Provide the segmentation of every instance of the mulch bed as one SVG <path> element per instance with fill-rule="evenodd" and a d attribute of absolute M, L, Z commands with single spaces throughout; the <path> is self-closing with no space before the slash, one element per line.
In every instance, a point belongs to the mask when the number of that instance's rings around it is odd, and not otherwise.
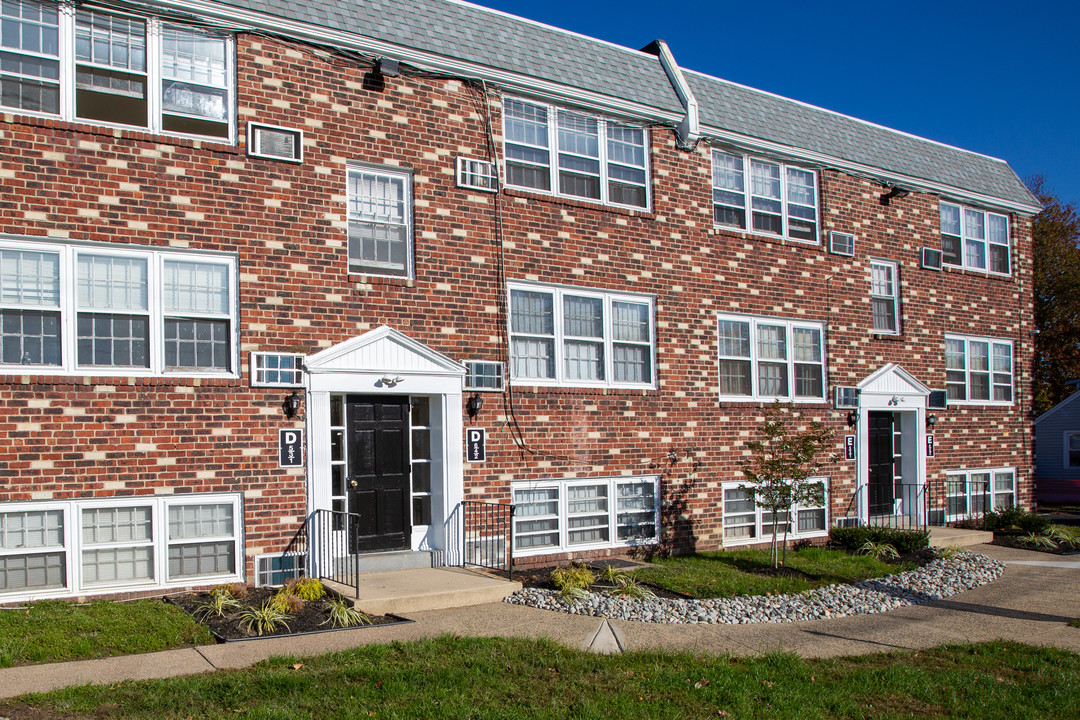
<path fill-rule="evenodd" d="M 286 622 L 288 627 L 260 636 L 253 632 L 246 631 L 240 624 L 237 613 L 197 621 L 209 629 L 219 642 L 293 635 L 342 629 L 353 629 L 411 621 L 392 615 L 369 616 L 372 625 L 362 625 L 349 628 L 337 628 L 328 623 L 328 601 L 332 596 L 328 595 L 326 599 L 305 602 L 301 610 L 295 614 L 291 614 Z M 194 617 L 195 611 L 211 598 L 208 592 L 166 597 L 167 601 L 177 605 Z M 269 587 L 249 587 L 247 597 L 241 600 L 245 607 L 260 608 L 278 589 Z"/>
<path fill-rule="evenodd" d="M 514 571 L 514 580 L 520 582 L 526 587 L 551 590 L 558 590 L 551 577 L 552 571 L 564 566 L 551 566 L 536 568 L 519 569 Z M 690 596 L 674 592 L 645 583 L 640 583 L 654 592 L 658 598 L 675 599 L 688 599 Z M 589 587 L 590 592 L 610 591 L 613 587 L 601 579 Z M 593 564 L 594 569 L 598 570 L 597 575 L 600 576 L 599 568 Z"/>
<path fill-rule="evenodd" d="M 1055 547 L 1046 547 L 1025 543 L 1022 539 L 1027 534 L 1019 531 L 997 530 L 994 534 L 994 538 L 992 544 L 1000 546 L 1045 553 L 1055 555 L 1073 555 L 1080 554 L 1080 548 L 1067 545 L 1059 545 Z"/>

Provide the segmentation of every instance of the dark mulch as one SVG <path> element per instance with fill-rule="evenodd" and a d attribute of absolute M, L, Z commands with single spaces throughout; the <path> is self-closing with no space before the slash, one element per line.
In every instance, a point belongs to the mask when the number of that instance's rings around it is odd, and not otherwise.
<path fill-rule="evenodd" d="M 1028 534 L 1019 531 L 1001 530 L 995 530 L 992 544 L 1007 547 L 1033 551 L 1056 555 L 1073 555 L 1080 554 L 1080 548 L 1067 545 L 1059 545 L 1055 547 L 1044 547 L 1026 543 L 1021 539 Z"/>
<path fill-rule="evenodd" d="M 272 633 L 266 633 L 261 637 L 268 637 L 324 631 L 335 629 L 327 620 L 329 615 L 327 602 L 332 595 L 323 600 L 305 601 L 302 608 L 298 613 L 290 615 L 287 621 L 288 626 Z M 246 631 L 240 624 L 238 612 L 224 617 L 214 617 L 199 621 L 211 631 L 219 641 L 255 638 L 259 636 L 253 632 Z M 168 597 L 169 601 L 176 604 L 193 616 L 198 607 L 210 599 L 209 593 L 204 592 Z M 258 588 L 248 587 L 248 596 L 241 601 L 246 606 L 258 608 L 276 592 L 277 588 L 266 587 Z M 374 616 L 369 615 L 372 626 L 402 622 L 402 618 L 390 615 Z"/>
<path fill-rule="evenodd" d="M 539 568 L 515 569 L 514 574 L 514 580 L 520 582 L 526 587 L 553 590 L 558 590 L 551 577 L 552 571 L 561 566 L 548 566 Z M 644 583 L 641 584 L 655 593 L 658 598 L 677 599 L 687 599 L 689 596 Z M 593 592 L 611 591 L 612 587 L 601 579 L 588 588 Z M 599 579 L 602 569 L 594 565 Z"/>

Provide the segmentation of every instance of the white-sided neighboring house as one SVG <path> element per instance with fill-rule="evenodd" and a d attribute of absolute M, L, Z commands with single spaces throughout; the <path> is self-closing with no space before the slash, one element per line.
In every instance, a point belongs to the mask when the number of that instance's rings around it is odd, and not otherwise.
<path fill-rule="evenodd" d="M 1034 421 L 1035 433 L 1036 495 L 1038 503 L 1080 502 L 1080 387 L 1074 393 Z"/>

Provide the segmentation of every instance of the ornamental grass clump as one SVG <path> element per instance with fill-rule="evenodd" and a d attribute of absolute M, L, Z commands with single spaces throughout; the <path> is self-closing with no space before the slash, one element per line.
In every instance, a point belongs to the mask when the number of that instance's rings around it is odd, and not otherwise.
<path fill-rule="evenodd" d="M 891 544 L 880 542 L 875 542 L 872 540 L 867 540 L 859 549 L 858 554 L 870 556 L 877 560 L 883 560 L 887 558 L 898 558 L 899 554 L 896 548 Z"/>
<path fill-rule="evenodd" d="M 1020 537 L 1020 542 L 1039 548 L 1055 549 L 1057 544 L 1051 536 L 1043 534 L 1037 534 L 1034 532 L 1030 532 Z"/>
<path fill-rule="evenodd" d="M 238 617 L 239 624 L 249 634 L 253 632 L 259 636 L 276 632 L 282 628 L 289 630 L 288 622 L 289 616 L 276 607 L 273 597 L 257 608 L 253 607 L 243 610 Z"/>
<path fill-rule="evenodd" d="M 615 577 L 613 593 L 619 596 L 638 599 L 655 599 L 656 595 L 650 588 L 631 575 L 626 573 L 621 573 Z"/>
<path fill-rule="evenodd" d="M 326 603 L 327 619 L 321 625 L 329 625 L 333 628 L 340 628 L 371 625 L 372 621 L 369 616 L 353 606 L 350 602 L 341 598 L 330 598 Z"/>
<path fill-rule="evenodd" d="M 326 595 L 326 591 L 322 583 L 318 578 L 306 577 L 300 578 L 292 578 L 287 581 L 282 589 L 282 591 L 295 596 L 303 600 L 310 601 L 322 599 Z"/>
<path fill-rule="evenodd" d="M 574 598 L 579 598 L 586 595 L 589 587 L 595 582 L 595 575 L 593 570 L 585 565 L 573 564 L 569 566 L 555 569 L 551 574 L 552 581 L 565 597 Z"/>
<path fill-rule="evenodd" d="M 241 602 L 226 592 L 214 592 L 218 588 L 213 588 L 209 594 L 209 599 L 196 607 L 192 613 L 195 620 L 204 621 L 217 617 L 224 617 L 238 611 L 243 607 Z"/>

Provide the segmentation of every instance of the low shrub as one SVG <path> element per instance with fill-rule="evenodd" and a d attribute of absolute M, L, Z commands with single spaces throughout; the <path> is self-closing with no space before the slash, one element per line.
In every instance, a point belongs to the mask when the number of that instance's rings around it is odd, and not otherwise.
<path fill-rule="evenodd" d="M 326 591 L 321 582 L 318 578 L 306 577 L 299 578 L 291 578 L 287 581 L 281 591 L 307 601 L 322 599 L 326 595 Z"/>
<path fill-rule="evenodd" d="M 891 545 L 901 555 L 911 554 L 928 547 L 930 534 L 928 530 L 862 526 L 858 527 L 844 528 L 835 527 L 830 530 L 830 543 L 851 553 L 858 553 L 868 542 L 878 545 Z"/>
<path fill-rule="evenodd" d="M 305 601 L 299 596 L 288 592 L 283 588 L 273 595 L 269 602 L 276 610 L 286 614 L 298 614 L 303 608 Z"/>
<path fill-rule="evenodd" d="M 1022 532 L 1040 535 L 1044 534 L 1048 532 L 1052 524 L 1051 520 L 1045 516 L 1033 513 L 1025 513 L 1019 517 L 1015 524 Z"/>
<path fill-rule="evenodd" d="M 595 582 L 594 571 L 588 567 L 577 563 L 572 565 L 555 569 L 551 574 L 552 582 L 565 594 L 571 594 L 575 590 L 584 591 Z"/>
<path fill-rule="evenodd" d="M 988 526 L 987 530 L 1005 529 L 1020 525 L 1021 518 L 1027 515 L 1024 511 L 1017 507 L 1008 507 L 997 513 L 991 513 L 996 519 L 996 525 L 992 527 Z"/>

